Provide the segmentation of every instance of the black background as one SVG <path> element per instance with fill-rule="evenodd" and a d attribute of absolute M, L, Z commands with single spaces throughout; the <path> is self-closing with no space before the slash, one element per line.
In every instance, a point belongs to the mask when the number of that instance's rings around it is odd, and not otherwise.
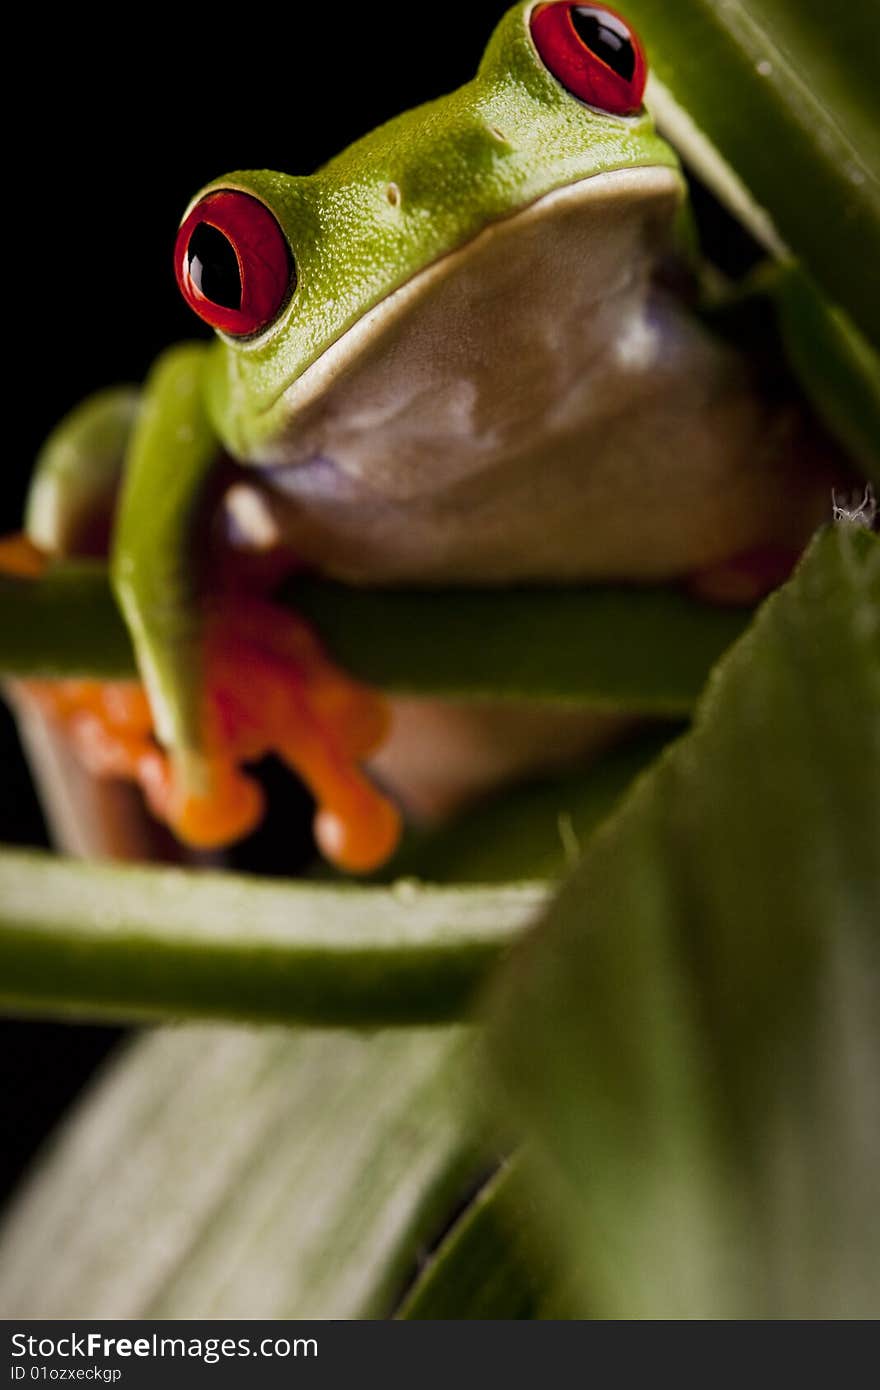
<path fill-rule="evenodd" d="M 0 531 L 16 530 L 35 454 L 48 431 L 88 392 L 116 382 L 140 380 L 164 345 L 204 331 L 178 296 L 170 261 L 175 232 L 185 205 L 203 183 L 234 168 L 273 168 L 305 174 L 387 118 L 462 84 L 473 75 L 489 33 L 508 5 L 470 0 L 465 4 L 238 6 L 220 16 L 216 7 L 133 7 L 94 17 L 78 7 L 62 20 L 44 11 L 21 15 L 20 38 L 6 45 L 7 78 L 17 78 L 16 97 L 5 113 L 4 170 L 7 240 L 5 286 L 7 367 L 5 413 L 7 439 L 0 478 Z M 2 1021 L 0 1028 L 0 1197 L 9 1187 L 66 1104 L 117 1036 L 110 1030 Z M 7 712 L 0 708 L 0 840 L 20 844 L 44 844 L 42 821 Z M 251 863 L 262 869 L 258 846 Z"/>

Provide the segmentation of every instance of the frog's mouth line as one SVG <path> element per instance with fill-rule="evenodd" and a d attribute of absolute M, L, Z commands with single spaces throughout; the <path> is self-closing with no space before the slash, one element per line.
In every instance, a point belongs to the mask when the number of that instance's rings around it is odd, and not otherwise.
<path fill-rule="evenodd" d="M 326 392 L 352 365 L 369 344 L 404 315 L 424 295 L 466 261 L 479 254 L 492 239 L 540 221 L 553 212 L 578 204 L 597 208 L 602 202 L 637 199 L 646 206 L 660 200 L 680 201 L 683 187 L 682 176 L 675 167 L 655 165 L 601 172 L 546 193 L 511 214 L 488 223 L 465 242 L 442 255 L 384 296 L 332 340 L 310 364 L 286 381 L 255 414 L 262 421 L 284 400 L 299 411 Z"/>

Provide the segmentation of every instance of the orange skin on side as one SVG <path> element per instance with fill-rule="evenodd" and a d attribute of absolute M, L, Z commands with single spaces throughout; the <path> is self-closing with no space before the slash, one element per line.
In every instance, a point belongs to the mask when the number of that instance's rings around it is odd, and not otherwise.
<path fill-rule="evenodd" d="M 47 567 L 47 557 L 24 535 L 19 534 L 0 538 L 0 572 L 19 578 L 39 578 Z"/>

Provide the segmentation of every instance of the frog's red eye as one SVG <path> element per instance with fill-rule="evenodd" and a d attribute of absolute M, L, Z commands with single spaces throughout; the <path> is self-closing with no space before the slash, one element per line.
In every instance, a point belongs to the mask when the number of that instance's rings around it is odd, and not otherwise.
<path fill-rule="evenodd" d="M 190 307 L 211 326 L 234 336 L 254 335 L 270 325 L 289 298 L 295 283 L 295 268 L 284 234 L 272 213 L 260 200 L 238 190 L 217 190 L 202 198 L 182 223 L 175 245 L 175 271 L 179 288 Z"/>
<path fill-rule="evenodd" d="M 646 59 L 637 36 L 627 23 L 611 9 L 601 7 L 560 2 L 538 5 L 531 15 L 531 35 L 543 63 L 568 91 L 585 103 L 615 115 L 632 115 L 641 108 L 647 73 Z"/>

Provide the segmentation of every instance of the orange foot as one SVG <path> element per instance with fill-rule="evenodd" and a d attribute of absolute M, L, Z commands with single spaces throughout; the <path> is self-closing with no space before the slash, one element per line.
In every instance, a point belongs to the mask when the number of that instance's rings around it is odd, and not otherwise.
<path fill-rule="evenodd" d="M 0 537 L 0 573 L 5 573 L 18 578 L 36 578 L 43 574 L 48 562 L 46 554 L 39 549 L 22 533 Z"/>
<path fill-rule="evenodd" d="M 141 785 L 151 810 L 186 843 L 199 848 L 217 848 L 251 833 L 263 814 L 263 797 L 258 784 L 239 767 L 273 751 L 307 783 L 318 804 L 314 825 L 318 845 L 327 858 L 348 872 L 369 872 L 392 854 L 400 834 L 399 813 L 362 773 L 358 763 L 382 742 L 389 722 L 384 700 L 335 668 L 306 623 L 263 599 L 226 600 L 209 624 L 206 642 L 206 689 L 204 717 L 204 751 L 170 755 L 154 740 L 152 715 L 143 688 L 136 683 L 71 680 L 22 683 L 39 704 L 63 724 L 88 768 L 95 774 L 135 780 Z"/>

